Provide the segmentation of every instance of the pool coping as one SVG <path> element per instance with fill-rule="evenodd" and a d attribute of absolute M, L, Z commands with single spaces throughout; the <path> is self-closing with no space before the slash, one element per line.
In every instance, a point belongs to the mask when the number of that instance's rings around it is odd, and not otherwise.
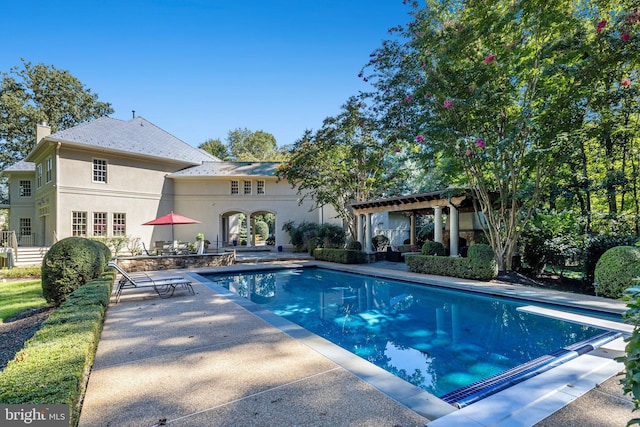
<path fill-rule="evenodd" d="M 358 377 L 415 412 L 431 420 L 427 425 L 433 427 L 452 425 L 488 426 L 511 425 L 531 425 L 541 420 L 620 372 L 624 367 L 613 359 L 624 354 L 624 341 L 619 338 L 597 349 L 463 408 L 458 409 L 435 396 L 405 381 L 317 335 L 214 283 L 213 290 L 238 304 L 266 322 L 318 352 Z M 551 290 L 522 288 L 514 285 L 492 282 L 482 282 L 384 269 L 366 265 L 339 265 L 318 261 L 304 261 L 250 264 L 241 264 L 213 269 L 206 268 L 189 271 L 197 277 L 202 273 L 216 273 L 309 267 L 318 267 L 453 289 L 509 298 L 614 314 L 621 314 L 626 310 L 624 303 L 580 294 L 570 294 Z M 627 330 L 631 326 L 616 322 L 606 321 L 609 327 L 617 325 L 613 330 Z M 601 319 L 593 318 L 592 326 L 603 327 Z M 574 314 L 566 313 L 566 320 L 575 321 Z M 564 312 L 556 311 L 554 316 Z M 584 322 L 585 315 L 579 315 Z"/>

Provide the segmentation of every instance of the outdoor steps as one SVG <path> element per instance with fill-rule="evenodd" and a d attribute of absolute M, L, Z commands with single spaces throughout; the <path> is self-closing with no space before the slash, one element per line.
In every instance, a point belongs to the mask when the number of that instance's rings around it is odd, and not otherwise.
<path fill-rule="evenodd" d="M 41 265 L 44 255 L 48 252 L 49 247 L 18 247 L 17 258 L 14 262 L 14 267 L 19 267 L 37 265 Z"/>

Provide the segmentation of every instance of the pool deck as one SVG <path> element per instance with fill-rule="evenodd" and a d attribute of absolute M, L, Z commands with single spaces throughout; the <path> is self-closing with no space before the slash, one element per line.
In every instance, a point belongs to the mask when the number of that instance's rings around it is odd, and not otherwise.
<path fill-rule="evenodd" d="M 80 426 L 226 426 L 230 425 L 255 426 L 301 425 L 310 426 L 535 426 L 623 426 L 633 417 L 631 400 L 623 395 L 617 374 L 624 368 L 612 358 L 623 354 L 624 343 L 619 339 L 513 387 L 459 410 L 315 335 L 222 288 L 211 289 L 197 281 L 197 270 L 172 270 L 171 274 L 181 273 L 193 277 L 196 295 L 178 291 L 173 298 L 161 299 L 148 290 L 125 292 L 118 304 L 110 304 L 81 412 Z M 587 308 L 603 307 L 612 312 L 624 312 L 624 303 L 599 298 L 497 283 L 478 282 L 408 273 L 403 263 L 378 262 L 373 264 L 341 267 L 356 272 L 435 283 L 440 285 Z M 315 263 L 291 253 L 239 253 L 237 265 L 225 269 L 255 269 L 267 266 L 291 266 Z"/>

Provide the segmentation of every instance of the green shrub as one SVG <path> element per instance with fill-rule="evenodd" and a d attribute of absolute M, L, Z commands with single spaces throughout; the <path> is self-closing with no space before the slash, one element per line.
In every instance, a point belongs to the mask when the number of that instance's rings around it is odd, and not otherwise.
<path fill-rule="evenodd" d="M 611 298 L 621 298 L 627 288 L 640 285 L 637 281 L 640 276 L 640 248 L 629 246 L 617 246 L 606 251 L 600 258 L 596 265 L 594 276 L 596 289 L 597 294 L 603 296 Z"/>
<path fill-rule="evenodd" d="M 423 245 L 421 249 L 422 255 L 433 255 L 442 256 L 446 255 L 446 250 L 442 243 L 433 241 L 426 241 Z"/>
<path fill-rule="evenodd" d="M 475 244 L 469 247 L 467 256 L 470 268 L 475 278 L 483 280 L 489 280 L 497 276 L 498 272 L 498 265 L 494 250 L 491 246 L 484 244 Z"/>
<path fill-rule="evenodd" d="M 496 277 L 498 272 L 497 263 L 494 252 L 490 246 L 482 244 L 475 244 L 470 247 L 467 258 L 457 257 L 438 256 L 426 255 L 405 255 L 405 261 L 408 265 L 409 271 L 418 273 L 439 275 L 479 280 L 490 280 Z"/>
<path fill-rule="evenodd" d="M 595 269 L 598 261 L 603 254 L 608 250 L 614 247 L 621 246 L 632 246 L 638 241 L 638 237 L 629 235 L 621 236 L 607 234 L 594 236 L 587 240 L 584 252 L 584 279 L 587 284 L 591 284 L 594 283 L 595 277 Z"/>
<path fill-rule="evenodd" d="M 310 255 L 313 255 L 314 250 L 318 247 L 321 247 L 321 240 L 318 236 L 311 238 L 307 243 L 307 248 Z"/>
<path fill-rule="evenodd" d="M 263 221 L 255 221 L 254 227 L 255 233 L 257 235 L 258 235 L 264 240 L 268 239 L 269 235 L 269 227 L 267 223 Z"/>
<path fill-rule="evenodd" d="M 382 251 L 386 251 L 389 246 L 390 242 L 388 237 L 384 235 L 377 235 L 372 237 L 372 243 L 375 251 L 382 252 Z"/>
<path fill-rule="evenodd" d="M 41 278 L 41 267 L 33 266 L 28 267 L 16 267 L 9 269 L 4 268 L 0 270 L 0 278 L 14 279 L 19 278 Z"/>
<path fill-rule="evenodd" d="M 108 261 L 111 257 L 110 250 L 102 243 L 79 237 L 70 237 L 55 243 L 49 250 L 43 259 L 42 268 L 42 279 L 43 295 L 48 302 L 59 306 L 65 300 L 68 295 L 90 280 L 99 276 L 103 271 Z"/>
<path fill-rule="evenodd" d="M 94 280 L 71 294 L 64 303 L 53 312 L 31 339 L 26 342 L 24 347 L 0 374 L 0 404 L 69 404 L 71 408 L 71 416 L 70 425 L 77 425 L 80 403 L 84 394 L 88 375 L 93 362 L 111 292 L 113 281 L 113 275 L 107 273 L 104 278 Z"/>
<path fill-rule="evenodd" d="M 361 251 L 344 249 L 334 248 L 316 248 L 313 253 L 314 259 L 325 261 L 346 264 L 355 264 L 364 262 L 364 253 Z"/>
<path fill-rule="evenodd" d="M 346 249 L 351 250 L 361 251 L 362 249 L 362 244 L 358 241 L 351 241 L 347 244 Z"/>
<path fill-rule="evenodd" d="M 640 287 L 630 287 L 624 293 L 624 297 L 627 302 L 627 309 L 623 316 L 623 320 L 634 327 L 632 334 L 625 338 L 626 345 L 624 355 L 616 358 L 616 362 L 621 362 L 625 365 L 624 374 L 624 378 L 620 381 L 623 386 L 624 393 L 632 396 L 632 400 L 637 410 L 640 406 Z M 640 419 L 635 422 L 629 421 L 627 425 L 640 424 Z"/>
<path fill-rule="evenodd" d="M 346 241 L 346 234 L 343 228 L 339 226 L 332 224 L 322 224 L 318 226 L 318 236 L 323 242 L 322 246 L 326 248 L 339 248 L 343 246 Z"/>

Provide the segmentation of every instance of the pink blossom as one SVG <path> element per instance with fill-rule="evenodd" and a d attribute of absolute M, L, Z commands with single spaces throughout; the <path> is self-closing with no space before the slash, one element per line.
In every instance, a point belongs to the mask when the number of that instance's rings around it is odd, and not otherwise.
<path fill-rule="evenodd" d="M 630 40 L 630 34 L 626 32 L 622 32 L 624 33 L 621 33 L 620 38 L 625 42 Z"/>
<path fill-rule="evenodd" d="M 418 135 L 415 137 L 415 141 L 418 143 L 424 143 L 425 139 L 426 138 L 422 135 Z"/>
<path fill-rule="evenodd" d="M 400 152 L 400 149 L 399 148 L 395 148 L 394 151 L 396 153 Z"/>
<path fill-rule="evenodd" d="M 445 100 L 443 106 L 447 109 L 451 109 L 453 105 L 454 100 Z"/>
<path fill-rule="evenodd" d="M 623 87 L 627 87 L 630 86 L 631 82 L 630 78 L 628 78 L 624 79 L 621 83 L 621 84 Z"/>
<path fill-rule="evenodd" d="M 602 31 L 607 24 L 607 21 L 603 19 L 597 23 L 596 32 L 599 33 Z"/>
<path fill-rule="evenodd" d="M 431 98 L 432 94 L 431 96 L 431 93 L 425 93 L 424 97 L 427 99 Z"/>
<path fill-rule="evenodd" d="M 465 152 L 465 156 L 470 156 L 472 152 L 472 151 L 469 147 Z"/>
<path fill-rule="evenodd" d="M 409 95 L 405 97 L 404 100 L 404 101 L 408 103 L 412 101 L 412 97 L 413 96 Z"/>
<path fill-rule="evenodd" d="M 483 149 L 486 147 L 486 144 L 484 140 L 480 138 L 477 138 L 476 141 L 477 147 Z"/>
<path fill-rule="evenodd" d="M 484 63 L 488 65 L 489 64 L 491 64 L 495 59 L 495 54 L 492 53 L 488 55 L 484 58 Z"/>
<path fill-rule="evenodd" d="M 420 80 L 421 79 L 418 78 L 414 79 L 414 83 L 417 84 L 421 83 L 420 82 Z"/>

